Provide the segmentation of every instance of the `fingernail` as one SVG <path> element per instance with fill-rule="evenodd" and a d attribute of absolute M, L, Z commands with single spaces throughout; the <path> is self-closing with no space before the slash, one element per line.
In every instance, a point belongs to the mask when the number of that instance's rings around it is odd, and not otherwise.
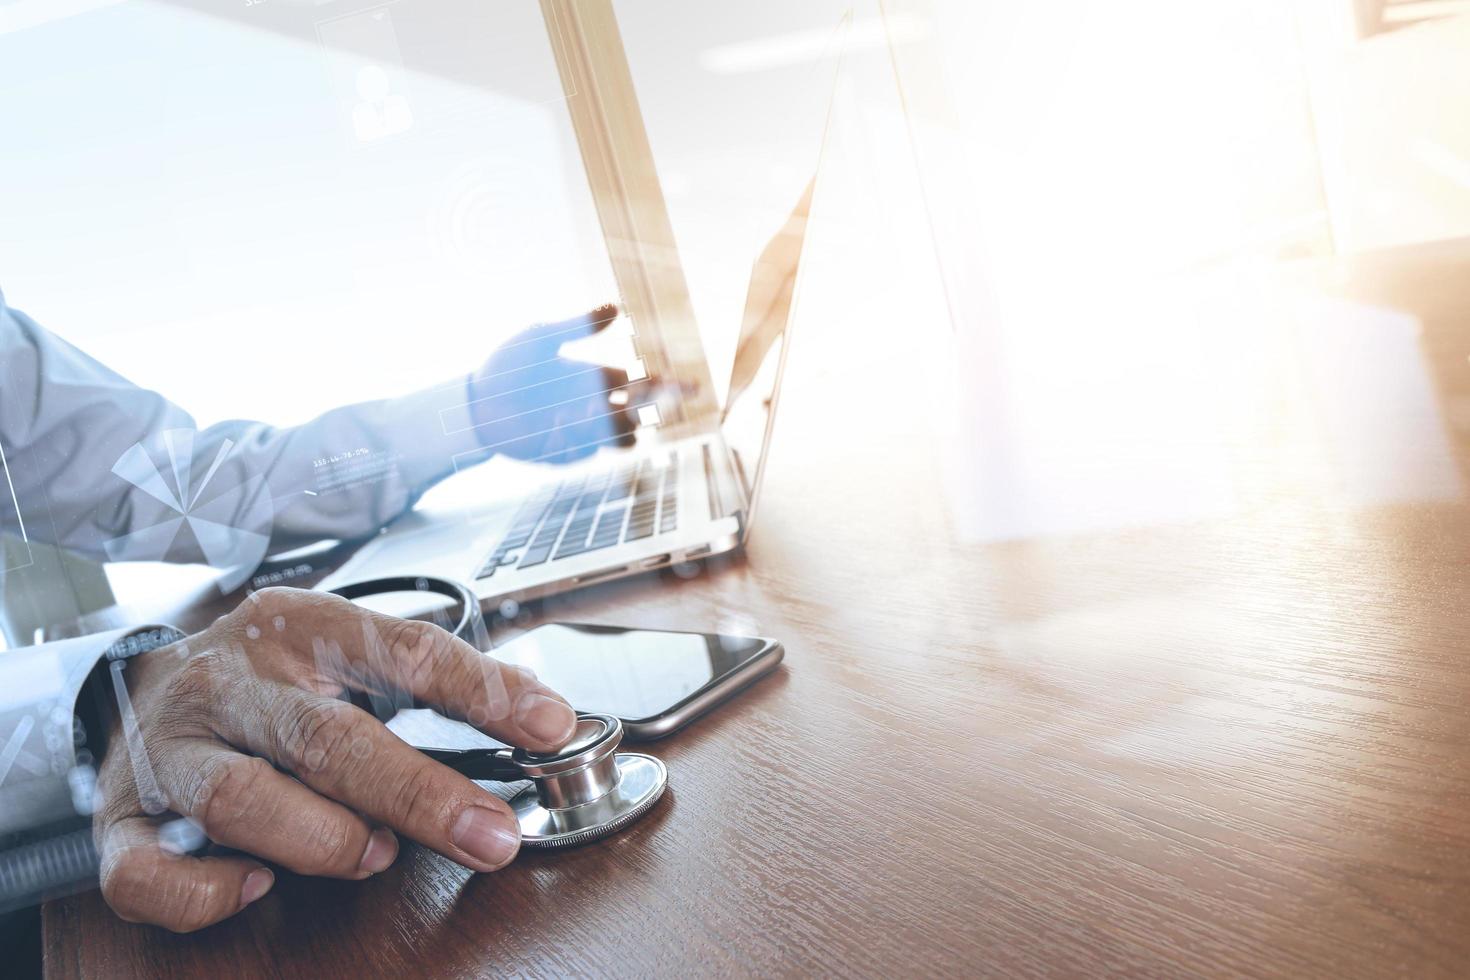
<path fill-rule="evenodd" d="M 452 842 L 469 855 L 496 869 L 509 862 L 517 853 L 520 841 L 519 828 L 515 823 L 486 808 L 472 807 L 463 812 L 456 822 L 451 835 Z"/>
<path fill-rule="evenodd" d="M 535 739 L 558 746 L 563 745 L 570 738 L 576 723 L 575 713 L 566 703 L 538 693 L 528 692 L 519 697 L 513 719 L 521 729 Z"/>
<path fill-rule="evenodd" d="M 269 869 L 259 868 L 250 872 L 247 876 L 242 887 L 241 900 L 242 907 L 248 905 L 258 900 L 270 890 L 274 881 L 274 875 Z"/>
<path fill-rule="evenodd" d="M 371 875 L 386 870 L 396 858 L 398 847 L 396 836 L 387 828 L 377 828 L 371 833 L 368 844 L 360 860 L 359 871 Z"/>

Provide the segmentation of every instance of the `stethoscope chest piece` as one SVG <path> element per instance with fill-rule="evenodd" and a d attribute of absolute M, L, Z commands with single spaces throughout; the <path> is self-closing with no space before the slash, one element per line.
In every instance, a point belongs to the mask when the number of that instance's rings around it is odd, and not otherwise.
<path fill-rule="evenodd" d="M 558 753 L 542 755 L 515 749 L 510 758 L 534 784 L 509 800 L 519 822 L 524 848 L 564 847 L 594 841 L 622 829 L 650 810 L 667 787 L 667 769 L 659 759 L 638 753 L 617 753 L 623 735 L 620 721 L 611 715 L 581 715 L 572 741 Z"/>

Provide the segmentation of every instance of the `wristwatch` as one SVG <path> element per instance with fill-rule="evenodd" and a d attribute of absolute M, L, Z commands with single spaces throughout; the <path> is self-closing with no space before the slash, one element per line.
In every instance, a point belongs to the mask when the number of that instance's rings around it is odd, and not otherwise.
<path fill-rule="evenodd" d="M 185 639 L 187 634 L 172 626 L 148 626 L 137 630 L 119 639 L 109 646 L 90 673 L 76 702 L 74 713 L 78 726 L 74 733 L 79 764 L 84 761 L 83 752 L 92 757 L 87 763 L 100 763 L 107 747 L 110 719 L 119 713 L 123 718 L 125 738 L 133 739 L 137 734 L 136 720 L 132 718 L 132 708 L 122 676 L 127 660 Z"/>
<path fill-rule="evenodd" d="M 139 630 L 117 640 L 105 651 L 104 658 L 107 662 L 124 661 L 186 638 L 187 634 L 173 626 L 155 626 Z"/>

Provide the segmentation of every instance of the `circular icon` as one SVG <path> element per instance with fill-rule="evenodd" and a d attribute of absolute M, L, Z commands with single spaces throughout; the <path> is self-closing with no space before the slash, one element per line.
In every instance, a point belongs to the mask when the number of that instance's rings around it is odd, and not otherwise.
<path fill-rule="evenodd" d="M 237 466 L 229 465 L 236 455 L 234 442 L 226 440 L 214 450 L 194 452 L 195 430 L 179 429 L 162 432 L 154 452 L 139 442 L 121 456 L 111 471 L 136 489 L 131 502 L 138 529 L 105 542 L 104 550 L 111 561 L 199 561 L 224 572 L 217 584 L 222 592 L 230 592 L 242 584 L 267 555 L 274 516 L 270 492 L 263 476 L 242 474 Z"/>

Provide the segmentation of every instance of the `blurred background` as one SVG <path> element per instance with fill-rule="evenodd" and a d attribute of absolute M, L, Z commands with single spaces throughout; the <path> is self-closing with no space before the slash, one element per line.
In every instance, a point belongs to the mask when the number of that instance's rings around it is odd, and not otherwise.
<path fill-rule="evenodd" d="M 1286 489 L 1301 499 L 1429 502 L 1459 497 L 1463 482 L 1451 445 L 1470 415 L 1454 377 L 1429 370 L 1423 317 L 1336 288 L 1334 260 L 1465 236 L 1470 220 L 1470 4 L 1454 0 L 1269 0 L 1007 3 L 996 0 L 752 0 L 743 4 L 620 0 L 614 6 L 714 379 L 727 377 L 752 261 L 820 165 L 822 174 L 795 328 L 823 349 L 788 383 L 823 401 L 826 425 L 863 427 L 873 452 L 915 438 L 936 449 L 934 506 L 959 540 L 998 541 L 1227 517 Z M 13 0 L 0 6 L 0 110 L 8 149 L 0 158 L 0 284 L 9 302 L 139 383 L 164 391 L 205 423 L 241 416 L 293 424 L 337 404 L 434 385 L 468 370 L 525 323 L 570 315 L 617 296 L 552 56 L 558 32 L 531 0 Z M 895 400 L 923 405 L 917 430 L 911 414 L 869 410 Z M 627 326 L 606 343 L 612 360 L 632 356 Z"/>

